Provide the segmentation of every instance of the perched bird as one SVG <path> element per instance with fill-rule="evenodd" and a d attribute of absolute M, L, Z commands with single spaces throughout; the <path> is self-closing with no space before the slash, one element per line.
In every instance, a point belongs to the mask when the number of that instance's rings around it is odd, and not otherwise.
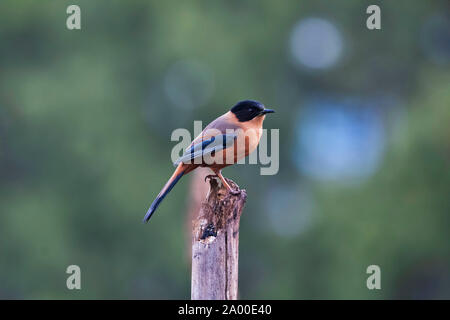
<path fill-rule="evenodd" d="M 226 188 L 233 194 L 238 194 L 240 191 L 233 190 L 221 174 L 221 170 L 225 167 L 234 164 L 244 157 L 248 156 L 258 146 L 262 132 L 262 125 L 266 114 L 275 112 L 266 108 L 259 102 L 251 100 L 245 100 L 239 102 L 231 108 L 231 110 L 211 122 L 192 142 L 181 157 L 174 164 L 177 168 L 151 205 L 146 214 L 143 221 L 147 222 L 165 197 L 172 189 L 182 176 L 190 172 L 198 167 L 208 167 L 218 176 Z"/>

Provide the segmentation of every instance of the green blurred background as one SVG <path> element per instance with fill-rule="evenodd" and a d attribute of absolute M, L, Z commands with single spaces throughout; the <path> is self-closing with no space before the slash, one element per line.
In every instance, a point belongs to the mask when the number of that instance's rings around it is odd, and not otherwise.
<path fill-rule="evenodd" d="M 187 216 L 189 177 L 182 179 L 147 225 L 140 223 L 149 205 L 172 172 L 170 134 L 175 128 L 193 129 L 193 120 L 202 120 L 205 125 L 241 99 L 255 99 L 275 108 L 277 113 L 265 121 L 265 128 L 280 128 L 280 170 L 276 176 L 261 176 L 257 165 L 239 165 L 225 169 L 223 173 L 248 191 L 248 199 L 241 223 L 240 246 L 240 297 L 246 299 L 335 299 L 450 298 L 450 1 L 438 1 L 177 1 L 0 1 L 0 298 L 57 299 L 182 299 L 190 297 L 190 262 L 188 256 Z M 366 289 L 366 268 L 373 263 L 382 267 L 381 290 Z M 76 4 L 81 7 L 82 30 L 66 30 L 67 5 Z M 72 264 L 80 265 L 82 290 L 66 289 L 66 267 Z M 377 3 L 381 9 L 381 30 L 366 29 L 366 7 Z"/>

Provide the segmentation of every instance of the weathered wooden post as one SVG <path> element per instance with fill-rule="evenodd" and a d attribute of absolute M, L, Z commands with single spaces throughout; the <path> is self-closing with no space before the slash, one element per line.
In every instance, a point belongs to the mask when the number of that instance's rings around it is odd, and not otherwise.
<path fill-rule="evenodd" d="M 245 190 L 241 190 L 241 194 L 233 195 L 221 184 L 220 179 L 210 178 L 210 190 L 206 199 L 202 204 L 199 214 L 193 221 L 192 248 L 192 268 L 191 299 L 196 300 L 236 300 L 238 295 L 238 258 L 240 217 L 247 197 Z M 234 190 L 239 188 L 232 180 L 226 180 Z"/>

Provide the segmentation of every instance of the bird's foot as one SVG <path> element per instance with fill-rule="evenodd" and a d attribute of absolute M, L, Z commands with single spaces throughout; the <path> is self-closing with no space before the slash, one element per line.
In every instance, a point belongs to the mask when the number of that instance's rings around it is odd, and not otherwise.
<path fill-rule="evenodd" d="M 208 179 L 217 178 L 218 178 L 218 176 L 214 174 L 209 175 L 205 176 L 204 182 L 205 180 L 205 183 Z"/>
<path fill-rule="evenodd" d="M 229 193 L 233 195 L 239 195 L 241 194 L 241 190 L 239 189 L 235 190 L 233 189 L 229 189 Z"/>

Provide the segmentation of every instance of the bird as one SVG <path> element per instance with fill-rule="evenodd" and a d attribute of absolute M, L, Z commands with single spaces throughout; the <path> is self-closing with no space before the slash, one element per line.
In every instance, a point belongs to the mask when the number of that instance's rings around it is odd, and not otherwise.
<path fill-rule="evenodd" d="M 228 166 L 236 163 L 241 159 L 247 156 L 257 148 L 262 134 L 262 127 L 266 114 L 275 113 L 273 109 L 266 108 L 262 103 L 254 100 L 243 100 L 235 104 L 230 110 L 207 125 L 201 133 L 192 141 L 183 154 L 174 164 L 176 168 L 174 172 L 150 206 L 142 222 L 148 222 L 156 210 L 163 200 L 181 178 L 185 175 L 199 167 L 207 167 L 211 169 L 214 174 L 209 176 L 217 176 L 232 195 L 240 194 L 240 191 L 232 189 L 221 173 L 222 169 Z"/>

